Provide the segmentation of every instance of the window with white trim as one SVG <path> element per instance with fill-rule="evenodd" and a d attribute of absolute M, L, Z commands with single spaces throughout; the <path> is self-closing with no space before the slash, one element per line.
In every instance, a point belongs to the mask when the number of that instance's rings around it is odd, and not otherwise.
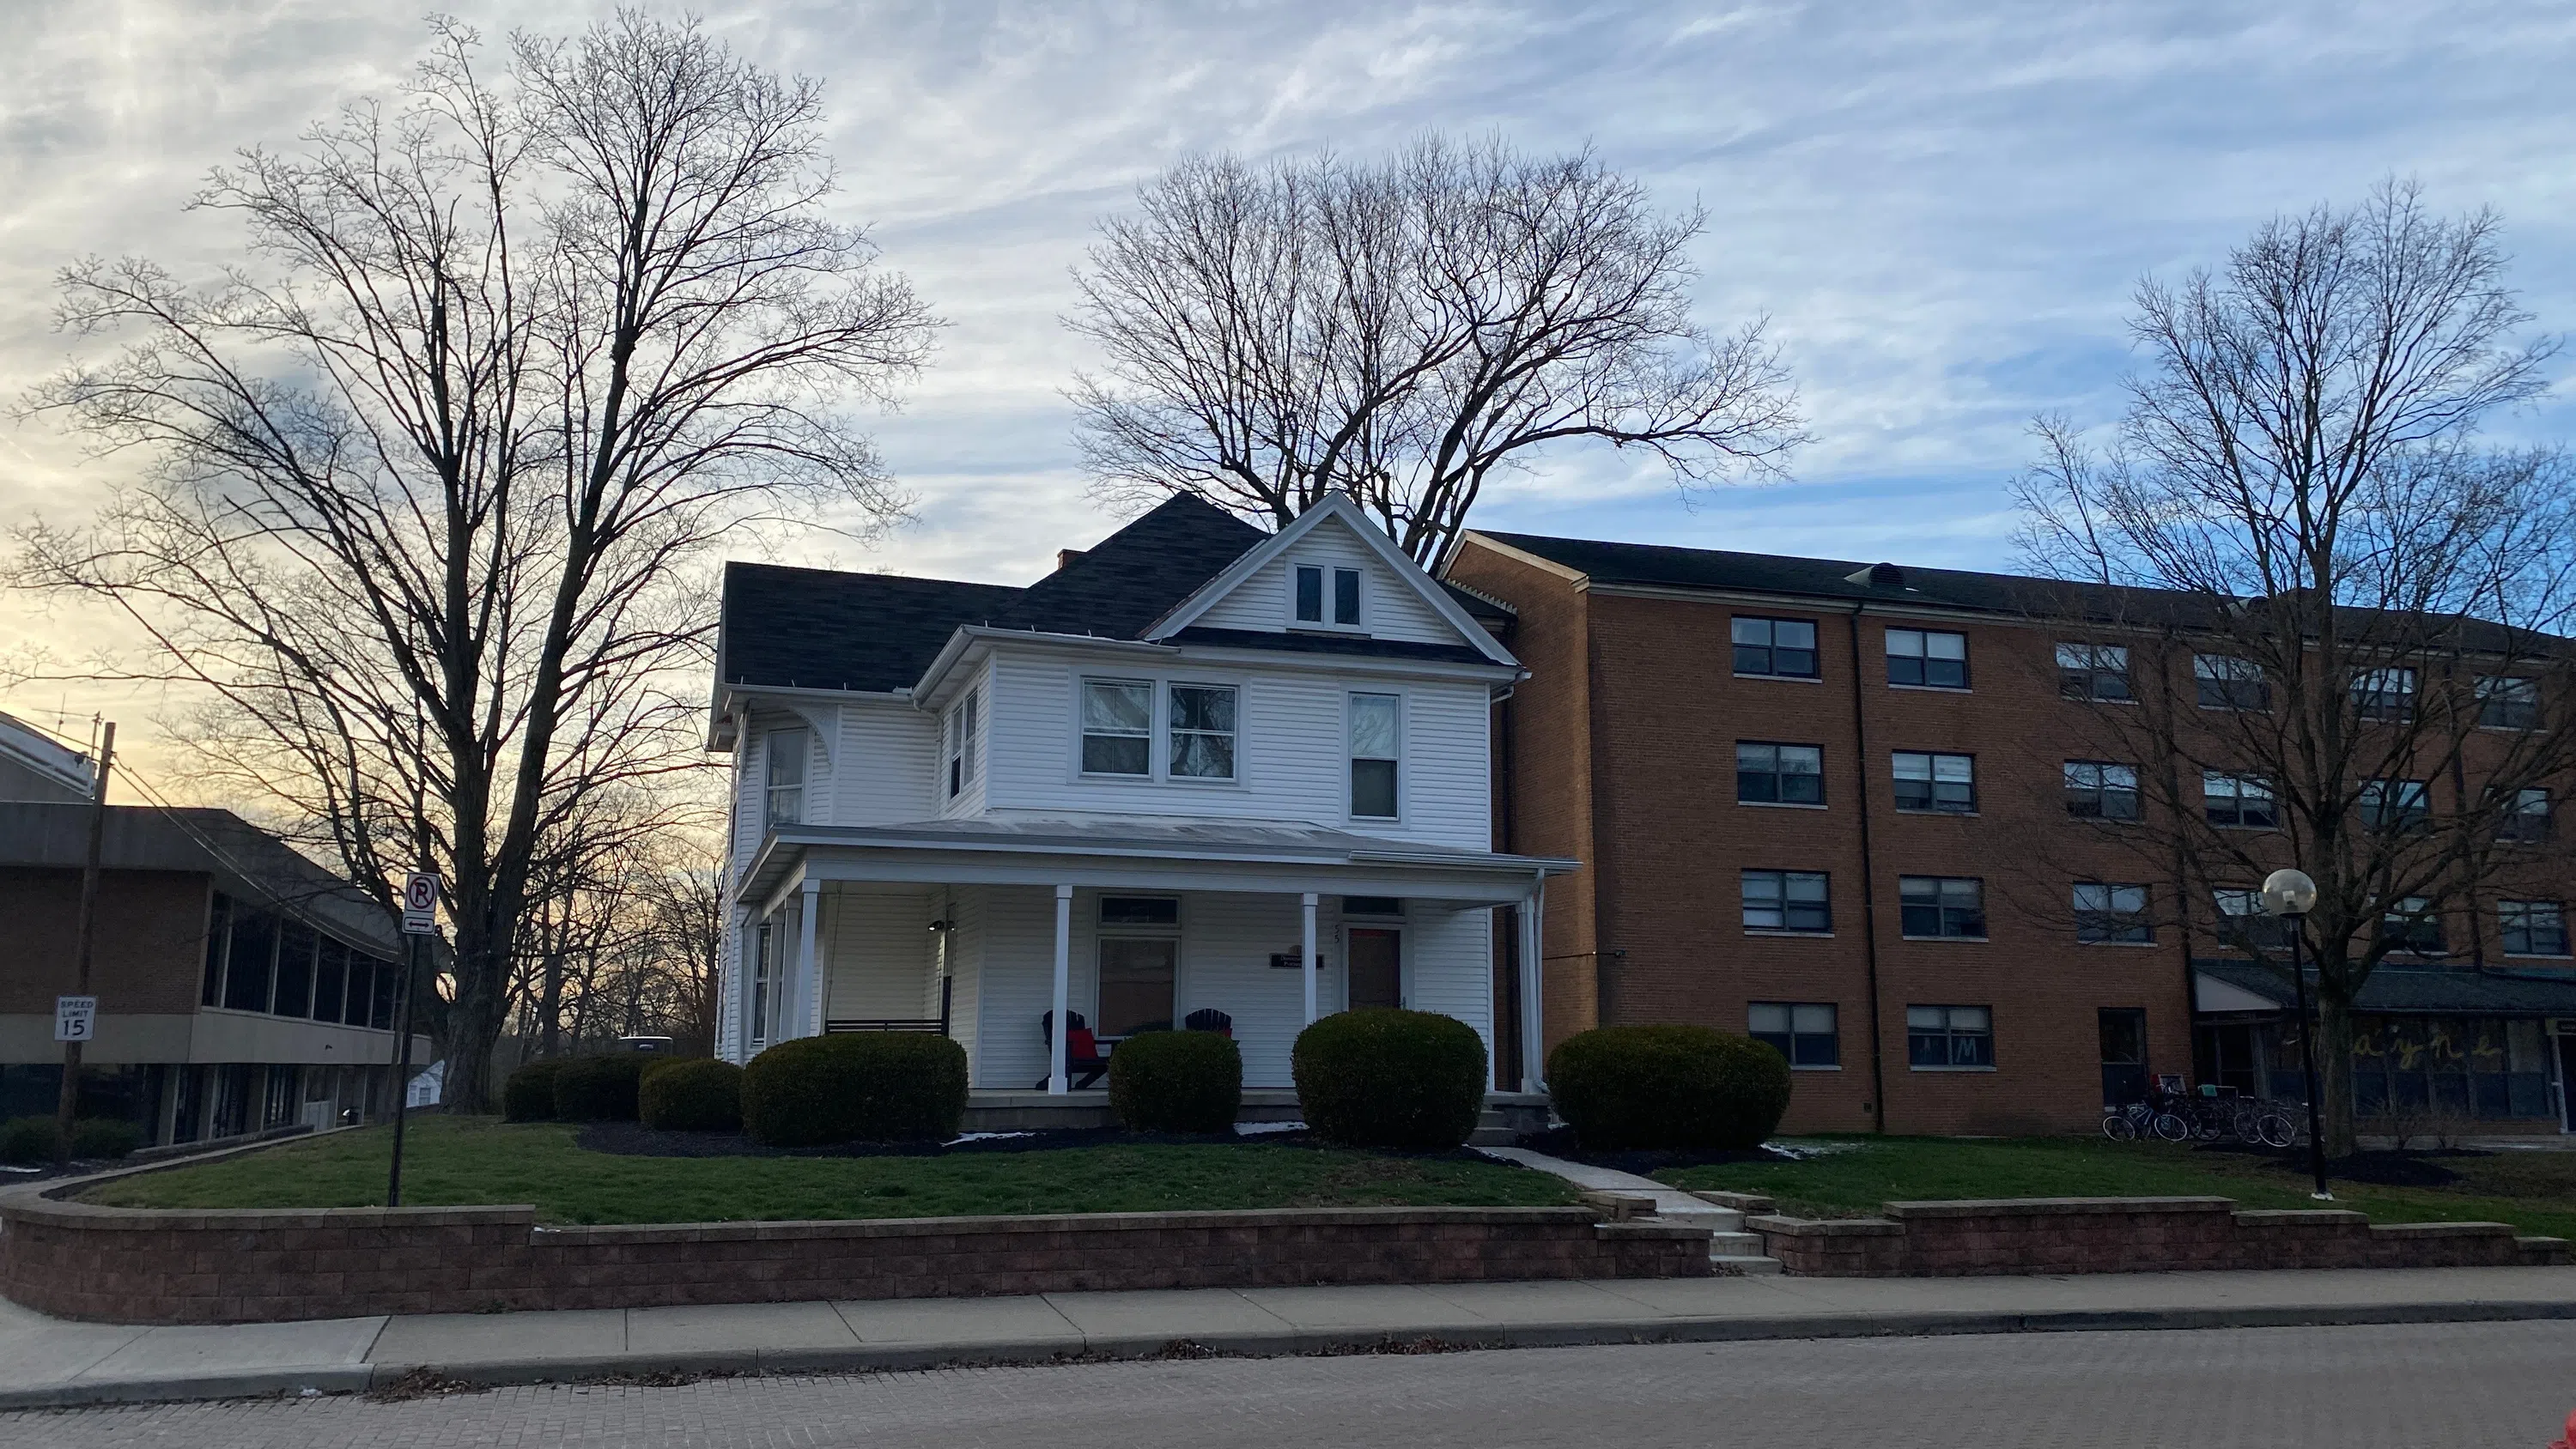
<path fill-rule="evenodd" d="M 1087 774 L 1141 777 L 1151 775 L 1154 686 L 1142 680 L 1087 679 L 1082 682 L 1081 727 L 1081 772 Z"/>
<path fill-rule="evenodd" d="M 1236 778 L 1236 691 L 1232 686 L 1173 684 L 1168 688 L 1169 752 L 1168 772 L 1173 778 L 1229 780 Z"/>
<path fill-rule="evenodd" d="M 1292 578 L 1292 620 L 1298 624 L 1325 625 L 1329 602 L 1331 627 L 1358 628 L 1362 622 L 1363 585 L 1361 569 L 1302 564 L 1294 568 Z"/>
<path fill-rule="evenodd" d="M 765 827 L 770 829 L 801 823 L 808 750 L 808 732 L 802 729 L 779 729 L 767 733 L 764 755 Z"/>
<path fill-rule="evenodd" d="M 1355 693 L 1348 698 L 1348 743 L 1351 816 L 1392 820 L 1400 815 L 1401 697 L 1393 694 Z"/>
<path fill-rule="evenodd" d="M 948 713 L 945 726 L 944 763 L 945 796 L 955 799 L 976 781 L 978 768 L 977 741 L 979 730 L 979 691 L 970 691 Z"/>

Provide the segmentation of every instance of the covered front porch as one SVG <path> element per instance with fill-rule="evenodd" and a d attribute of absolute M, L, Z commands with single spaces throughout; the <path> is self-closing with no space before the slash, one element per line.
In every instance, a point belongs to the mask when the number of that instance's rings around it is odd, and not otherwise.
<path fill-rule="evenodd" d="M 766 843 L 743 880 L 740 954 L 746 986 L 729 1005 L 728 1054 L 745 1060 L 775 1041 L 830 1031 L 909 1030 L 942 1032 L 966 1048 L 977 1129 L 1106 1121 L 1105 1066 L 1121 1041 L 1143 1030 L 1226 1030 L 1243 1052 L 1247 1121 L 1295 1118 L 1290 1048 L 1298 1032 L 1319 1016 L 1357 1006 L 1404 1006 L 1451 1015 L 1514 1051 L 1495 1079 L 1522 1092 L 1540 1091 L 1542 1026 L 1535 966 L 1545 878 L 1573 867 L 1566 861 L 1431 847 L 1294 824 L 983 819 L 885 827 L 787 827 Z"/>

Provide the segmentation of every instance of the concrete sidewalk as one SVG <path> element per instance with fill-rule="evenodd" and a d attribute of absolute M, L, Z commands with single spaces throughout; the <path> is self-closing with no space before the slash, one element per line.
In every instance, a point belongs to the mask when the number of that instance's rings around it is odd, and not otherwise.
<path fill-rule="evenodd" d="M 0 1408 L 366 1390 L 418 1371 L 481 1385 L 624 1375 L 845 1371 L 1206 1351 L 1252 1356 L 1361 1351 L 1396 1343 L 1488 1347 L 2119 1329 L 2576 1319 L 2576 1267 L 2138 1274 L 2051 1278 L 1831 1279 L 1785 1277 L 1207 1290 L 350 1319 L 268 1325 L 139 1328 L 63 1322 L 0 1302 Z"/>

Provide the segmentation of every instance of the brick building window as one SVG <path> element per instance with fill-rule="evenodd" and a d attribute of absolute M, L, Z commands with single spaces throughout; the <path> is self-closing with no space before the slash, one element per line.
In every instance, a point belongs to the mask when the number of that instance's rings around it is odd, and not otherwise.
<path fill-rule="evenodd" d="M 1895 805 L 1898 810 L 1941 813 L 1974 813 L 1976 809 L 1973 756 L 1916 752 L 1893 752 L 1892 757 Z"/>
<path fill-rule="evenodd" d="M 2288 945 L 2290 928 L 2287 919 L 2271 915 L 2263 907 L 2259 888 L 2220 888 L 2213 891 L 2213 902 L 2216 909 L 2216 936 L 2222 944 L 2243 949 L 2283 949 Z"/>
<path fill-rule="evenodd" d="M 2076 882 L 2071 890 L 2078 942 L 2090 944 L 2151 944 L 2154 938 L 2148 911 L 2148 887 L 2142 884 L 2120 884 L 2097 882 Z"/>
<path fill-rule="evenodd" d="M 2072 817 L 2118 821 L 2135 821 L 2140 811 L 2137 772 L 2133 766 L 2094 761 L 2066 761 L 2063 765 L 2064 796 L 2067 813 Z"/>
<path fill-rule="evenodd" d="M 1909 938 L 1940 939 L 1985 939 L 1987 932 L 1980 879 L 1900 876 L 1900 913 L 1902 934 Z"/>
<path fill-rule="evenodd" d="M 1742 917 L 1745 929 L 1821 933 L 1832 931 L 1828 875 L 1824 873 L 1771 870 L 1746 870 L 1741 873 Z"/>
<path fill-rule="evenodd" d="M 2374 780 L 2364 781 L 2359 793 L 2359 807 L 2362 821 L 2375 828 L 2392 831 L 2421 827 L 2429 821 L 2429 795 L 2427 782 L 2418 780 Z"/>
<path fill-rule="evenodd" d="M 1739 616 L 1732 619 L 1733 673 L 1740 675 L 1804 678 L 1818 678 L 1816 624 L 1812 621 Z"/>
<path fill-rule="evenodd" d="M 2441 955 L 2446 947 L 2440 916 L 2425 897 L 2407 897 L 2394 902 L 2384 911 L 2381 927 L 2381 937 L 2392 949 L 2422 955 Z"/>
<path fill-rule="evenodd" d="M 1737 786 L 1739 803 L 1822 805 L 1821 746 L 1738 740 L 1736 747 Z"/>
<path fill-rule="evenodd" d="M 2268 684 L 2259 665 L 2252 661 L 2230 656 L 2195 654 L 2193 664 L 2198 703 L 2203 708 L 2261 711 L 2269 708 Z"/>
<path fill-rule="evenodd" d="M 2562 902 L 2556 901 L 2500 901 L 2498 906 L 2503 950 L 2506 954 L 2563 957 L 2570 955 L 2569 942 Z"/>
<path fill-rule="evenodd" d="M 2412 715 L 2416 693 L 2417 671 L 2410 667 L 2392 667 L 2359 671 L 2352 679 L 2350 692 L 2358 717 L 2367 720 L 2404 720 Z"/>
<path fill-rule="evenodd" d="M 2551 834 L 2551 801 L 2547 788 L 2526 788 L 2515 791 L 2511 806 L 2498 820 L 2497 839 L 2508 842 L 2533 843 L 2549 840 Z"/>
<path fill-rule="evenodd" d="M 2515 679 L 2501 674 L 2478 675 L 2478 723 L 2482 728 L 2494 730 L 2535 730 L 2540 728 L 2540 681 L 2536 679 Z"/>
<path fill-rule="evenodd" d="M 2211 771 L 2203 775 L 2204 808 L 2207 820 L 2214 826 L 2269 830 L 2278 826 L 2277 803 L 2269 782 L 2261 777 Z"/>
<path fill-rule="evenodd" d="M 1837 1007 L 1829 1003 L 1752 1002 L 1748 1007 L 1748 1036 L 1773 1047 L 1796 1069 L 1826 1069 L 1839 1067 Z"/>
<path fill-rule="evenodd" d="M 1993 1069 L 1995 1058 L 1990 1007 L 1980 1006 L 1908 1005 L 1907 1012 L 1909 1066 L 1915 1069 Z"/>
<path fill-rule="evenodd" d="M 1967 689 L 1967 639 L 1963 633 L 1892 628 L 1886 629 L 1886 650 L 1889 683 L 1895 685 Z"/>
<path fill-rule="evenodd" d="M 2062 697 L 2075 700 L 2130 701 L 2133 697 L 2129 676 L 2129 650 L 2124 646 L 2081 643 L 2058 643 L 2055 652 Z"/>

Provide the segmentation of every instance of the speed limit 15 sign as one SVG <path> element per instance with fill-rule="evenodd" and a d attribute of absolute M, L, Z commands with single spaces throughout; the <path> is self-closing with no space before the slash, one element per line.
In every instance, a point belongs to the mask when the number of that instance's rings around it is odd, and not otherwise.
<path fill-rule="evenodd" d="M 412 872 L 407 876 L 402 897 L 402 931 L 407 934 L 435 935 L 436 931 L 436 914 L 440 883 L 438 877 L 429 872 Z"/>

